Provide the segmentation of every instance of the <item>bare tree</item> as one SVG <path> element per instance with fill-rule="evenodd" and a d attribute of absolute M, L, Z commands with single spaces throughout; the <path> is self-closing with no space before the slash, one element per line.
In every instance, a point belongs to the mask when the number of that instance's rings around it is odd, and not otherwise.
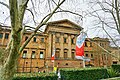
<path fill-rule="evenodd" d="M 0 61 L 2 61 L 0 65 L 0 79 L 3 80 L 12 80 L 14 74 L 16 70 L 17 60 L 20 54 L 25 47 L 36 33 L 39 29 L 41 26 L 45 25 L 52 16 L 55 12 L 56 13 L 57 10 L 65 0 L 60 1 L 60 0 L 59 1 L 51 12 L 51 13 L 44 18 L 43 19 L 35 29 L 27 41 L 22 45 L 21 44 L 22 36 L 23 32 L 22 34 L 23 26 L 22 28 L 24 15 L 25 13 L 26 8 L 27 10 L 27 5 L 29 1 L 30 0 L 9 0 L 9 6 L 6 4 L 2 2 L 0 2 L 0 3 L 4 5 L 10 9 L 10 13 L 11 25 L 11 36 L 10 41 L 6 49 L 1 52 Z"/>
<path fill-rule="evenodd" d="M 87 15 L 88 16 L 93 18 L 93 23 L 95 27 L 89 28 L 92 29 L 96 29 L 94 30 L 99 29 L 100 31 L 101 29 L 100 34 L 104 32 L 109 38 L 114 45 L 119 51 L 120 53 L 120 49 L 119 46 L 120 44 L 116 44 L 118 43 L 116 42 L 120 42 L 120 1 L 118 0 L 87 0 L 88 2 L 89 9 L 86 11 Z"/>

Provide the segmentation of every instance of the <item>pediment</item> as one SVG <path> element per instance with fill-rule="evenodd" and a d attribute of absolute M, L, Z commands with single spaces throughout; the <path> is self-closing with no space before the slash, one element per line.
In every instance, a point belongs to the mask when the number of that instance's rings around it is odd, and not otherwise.
<path fill-rule="evenodd" d="M 53 21 L 53 22 L 50 22 L 47 24 L 47 27 L 46 27 L 45 32 L 48 32 L 51 31 L 51 30 L 54 31 L 54 30 L 57 31 L 58 29 L 61 29 L 64 28 L 64 30 L 69 29 L 70 30 L 71 29 L 71 30 L 78 30 L 81 31 L 83 28 L 80 26 L 66 19 L 64 19 L 65 20 Z M 56 28 L 56 29 L 55 29 Z"/>

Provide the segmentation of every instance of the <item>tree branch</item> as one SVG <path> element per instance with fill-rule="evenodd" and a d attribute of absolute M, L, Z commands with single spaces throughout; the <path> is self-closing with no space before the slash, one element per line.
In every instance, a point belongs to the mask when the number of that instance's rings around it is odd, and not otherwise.
<path fill-rule="evenodd" d="M 26 46 L 29 42 L 39 29 L 41 27 L 47 23 L 48 21 L 56 11 L 59 7 L 61 5 L 62 5 L 65 0 L 61 0 L 63 1 L 59 4 L 57 6 L 47 18 L 41 22 L 40 23 L 36 28 L 29 38 L 28 38 L 24 44 L 20 47 L 19 52 L 20 54 L 22 51 Z"/>
<path fill-rule="evenodd" d="M 0 5 L 1 4 L 5 6 L 9 9 L 11 8 L 6 4 L 5 3 L 0 1 Z"/>

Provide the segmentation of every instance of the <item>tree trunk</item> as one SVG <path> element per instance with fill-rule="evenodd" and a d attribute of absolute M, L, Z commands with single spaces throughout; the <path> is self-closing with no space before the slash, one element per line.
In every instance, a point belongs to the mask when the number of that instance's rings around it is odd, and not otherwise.
<path fill-rule="evenodd" d="M 25 44 L 20 48 L 21 38 L 22 23 L 24 15 L 25 10 L 27 6 L 27 4 L 29 0 L 9 0 L 10 11 L 11 25 L 11 33 L 10 46 L 9 44 L 7 48 L 6 48 L 7 50 L 3 52 L 2 51 L 2 56 L 3 56 L 1 59 L 1 55 L 0 58 L 0 80 L 12 80 L 13 77 L 16 71 L 17 61 L 19 60 L 17 60 L 20 54 L 25 47 L 29 42 L 34 35 L 37 31 L 42 25 L 47 23 L 47 22 L 52 16 L 59 7 L 65 0 L 62 0 L 61 3 L 59 3 L 53 11 L 45 20 L 46 21 L 44 21 L 37 26 L 34 32 Z M 4 55 L 8 54 L 7 55 L 7 56 Z M 3 61 L 2 63 L 1 60 Z"/>
<path fill-rule="evenodd" d="M 0 80 L 12 80 L 12 79 L 14 75 L 14 72 L 15 74 L 17 67 L 16 69 L 17 63 L 18 60 L 17 60 L 19 56 L 18 51 L 19 51 L 21 38 L 19 37 L 21 36 L 19 31 L 19 33 L 14 33 L 14 31 L 12 31 L 11 35 L 12 33 L 12 39 L 11 37 L 12 41 L 12 42 L 10 46 L 9 45 L 9 50 L 8 51 L 6 50 L 8 53 L 6 54 L 9 54 L 6 59 L 5 64 L 4 62 L 2 66 L 0 66 Z"/>

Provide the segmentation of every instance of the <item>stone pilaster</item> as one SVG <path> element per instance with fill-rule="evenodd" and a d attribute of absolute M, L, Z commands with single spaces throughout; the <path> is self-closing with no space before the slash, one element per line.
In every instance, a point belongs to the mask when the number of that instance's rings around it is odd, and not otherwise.
<path fill-rule="evenodd" d="M 51 56 L 51 49 L 52 39 L 52 35 L 53 34 L 49 33 L 48 40 L 48 50 L 47 51 L 49 52 L 46 52 L 47 56 L 47 58 L 50 58 Z"/>
<path fill-rule="evenodd" d="M 68 35 L 68 58 L 71 58 L 71 37 L 72 36 Z"/>
<path fill-rule="evenodd" d="M 61 34 L 60 39 L 60 50 L 61 48 L 60 54 L 60 58 L 63 58 L 64 57 L 63 53 L 64 55 L 63 48 L 64 50 L 63 45 L 63 34 Z"/>

